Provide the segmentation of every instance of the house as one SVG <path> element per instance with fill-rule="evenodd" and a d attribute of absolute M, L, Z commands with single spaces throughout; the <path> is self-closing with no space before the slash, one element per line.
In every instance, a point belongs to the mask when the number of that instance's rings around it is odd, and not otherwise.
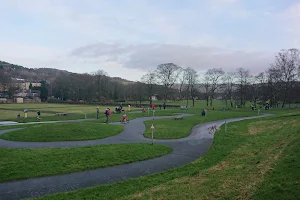
<path fill-rule="evenodd" d="M 158 100 L 157 95 L 156 93 L 155 95 L 153 95 L 151 96 L 151 100 L 155 100 L 154 101 Z"/>

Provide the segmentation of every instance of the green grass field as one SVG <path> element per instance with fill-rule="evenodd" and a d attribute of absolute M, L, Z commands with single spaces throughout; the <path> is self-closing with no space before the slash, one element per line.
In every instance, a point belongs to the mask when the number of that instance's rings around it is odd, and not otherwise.
<path fill-rule="evenodd" d="M 243 121 L 228 124 L 227 134 L 224 136 L 224 128 L 216 133 L 213 145 L 206 155 L 187 165 L 161 173 L 139 178 L 127 180 L 123 182 L 45 196 L 39 199 L 127 199 L 279 199 L 296 199 L 300 196 L 299 182 L 300 178 L 299 161 L 300 156 L 297 152 L 300 147 L 300 109 L 283 109 L 279 108 L 266 111 L 262 109 L 260 113 L 273 113 L 277 116 Z M 170 149 L 163 146 L 157 148 L 159 152 L 153 151 L 151 145 L 143 144 L 129 144 L 132 146 L 104 145 L 89 147 L 53 149 L 0 149 L 0 154 L 2 158 L 0 162 L 1 176 L 1 182 L 6 181 L 73 172 L 115 165 L 147 159 L 169 153 Z M 156 109 L 155 116 L 171 116 L 180 113 L 192 113 L 196 116 L 186 117 L 182 120 L 166 119 L 145 121 L 146 129 L 145 136 L 150 137 L 150 126 L 153 122 L 155 126 L 154 137 L 164 139 L 180 138 L 188 136 L 193 126 L 204 122 L 244 116 L 257 115 L 257 111 L 253 111 L 248 108 L 237 109 L 235 108 L 224 111 L 219 110 L 226 104 L 222 101 L 214 101 L 214 107 L 218 108 L 214 112 L 211 107 L 206 107 L 204 101 L 196 101 L 196 106 L 187 111 L 174 108 L 163 110 Z M 21 131 L 10 133 L 16 138 L 30 138 L 26 141 L 55 141 L 59 134 L 55 134 L 55 130 L 66 131 L 61 140 L 74 140 L 95 139 L 99 138 L 98 126 L 104 126 L 104 111 L 105 107 L 101 107 L 99 120 L 92 122 L 82 122 L 73 127 L 65 124 L 29 125 L 23 125 L 26 135 L 21 135 Z M 95 118 L 95 112 L 96 106 L 91 106 L 59 104 L 29 104 L 25 107 L 34 111 L 43 108 L 42 114 L 43 120 L 58 120 L 59 118 L 51 115 L 55 112 L 65 112 L 72 109 L 74 114 L 61 119 L 73 119 L 84 118 L 81 110 L 89 108 L 87 118 Z M 24 105 L 10 104 L 0 105 L 0 111 L 23 109 Z M 153 116 L 147 113 L 127 113 L 129 120 L 139 117 Z M 122 114 L 111 114 L 110 122 L 120 121 Z M 208 109 L 207 119 L 200 115 L 203 108 Z M 13 119 L 0 112 L 4 120 Z M 118 134 L 107 125 L 112 134 Z M 43 116 L 43 112 L 49 114 L 51 116 Z M 32 116 L 28 121 L 37 119 Z M 7 133 L 2 136 L 6 137 L 11 135 Z M 74 132 L 80 134 L 75 137 Z M 185 105 L 184 101 L 179 105 Z M 0 127 L 1 130 L 8 127 Z M 15 128 L 21 126 L 11 126 Z M 79 132 L 80 128 L 84 132 Z M 44 135 L 39 133 L 48 133 Z"/>
<path fill-rule="evenodd" d="M 0 165 L 0 182 L 46 176 L 61 174 L 87 170 L 112 166 L 144 160 L 168 154 L 171 150 L 169 147 L 157 144 L 153 145 L 149 144 L 119 144 L 117 145 L 102 145 L 86 147 L 63 148 L 33 149 L 0 149 L 0 158 L 1 156 Z"/>
<path fill-rule="evenodd" d="M 37 111 L 40 110 L 41 112 L 42 121 L 70 120 L 73 119 L 84 119 L 86 114 L 87 118 L 96 118 L 96 111 L 97 105 L 85 105 L 63 104 L 41 103 L 35 103 L 30 104 L 0 104 L 0 120 L 11 121 L 24 122 L 29 122 L 36 121 Z M 194 113 L 194 110 L 198 110 L 198 112 L 202 112 L 199 110 L 205 108 L 211 111 L 212 107 L 206 105 L 206 101 L 202 100 L 196 100 L 195 103 L 195 107 L 190 107 L 189 112 Z M 213 105 L 217 110 L 221 110 L 222 107 L 226 107 L 225 101 L 221 100 L 214 100 Z M 167 101 L 167 105 L 176 105 L 185 106 L 187 101 Z M 99 106 L 100 112 L 100 117 L 104 118 L 104 114 L 106 107 L 110 107 L 113 112 L 115 106 Z M 126 102 L 128 103 L 132 103 L 131 110 L 134 111 L 141 111 L 141 108 L 135 108 L 135 102 Z M 250 110 L 250 102 L 248 102 L 246 108 L 237 109 L 237 111 L 244 111 Z M 28 108 L 28 118 L 24 121 L 24 115 L 23 110 Z M 156 106 L 156 110 L 159 111 L 158 105 L 163 103 L 163 101 L 154 101 Z M 69 113 L 69 116 L 55 116 L 56 113 Z M 181 112 L 180 108 L 167 108 L 167 110 L 177 110 L 177 112 Z M 17 119 L 17 114 L 21 114 L 21 119 Z M 231 110 L 236 110 L 236 108 L 227 107 Z M 189 106 L 192 106 L 192 101 L 189 101 Z M 123 106 L 125 110 L 128 110 L 127 106 Z M 277 108 L 273 110 L 282 110 L 281 108 Z M 148 104 L 148 101 L 143 102 Z"/>
<path fill-rule="evenodd" d="M 31 104 L 0 104 L 0 119 L 4 120 L 5 119 L 16 119 L 18 114 L 20 114 L 22 119 L 24 116 L 24 112 L 23 114 L 24 109 L 28 109 L 28 117 L 33 119 L 36 120 L 37 113 L 35 113 L 39 110 L 41 111 L 41 115 L 43 120 L 47 120 L 48 119 L 44 117 L 46 116 L 50 116 L 55 117 L 53 116 L 57 113 L 71 113 L 69 117 L 65 117 L 63 116 L 60 118 L 65 119 L 69 119 L 72 115 L 77 117 L 75 118 L 84 118 L 85 113 L 88 114 L 92 114 L 94 119 L 96 116 L 96 110 L 99 106 L 100 114 L 104 113 L 107 106 L 87 105 L 62 104 L 41 103 L 37 103 L 33 104 L 34 103 Z M 137 108 L 132 107 L 131 109 L 132 111 L 137 110 Z M 110 106 L 109 107 L 114 111 L 114 107 Z M 126 107 L 124 107 L 125 110 L 129 109 Z"/>
<path fill-rule="evenodd" d="M 300 154 L 297 153 L 300 146 L 300 114 L 299 110 L 290 110 L 286 112 L 280 111 L 276 116 L 272 117 L 241 121 L 228 124 L 227 134 L 225 136 L 223 126 L 220 131 L 216 133 L 213 145 L 208 153 L 191 164 L 161 173 L 124 181 L 124 182 L 107 185 L 98 186 L 69 192 L 50 195 L 40 198 L 44 200 L 77 199 L 265 199 L 298 199 L 300 195 L 299 183 L 300 177 Z"/>
<path fill-rule="evenodd" d="M 176 122 L 174 118 L 167 119 L 155 120 L 145 121 L 144 123 L 146 127 L 146 130 L 144 134 L 145 137 L 150 138 L 152 137 L 152 132 L 150 128 L 152 124 L 154 125 L 155 129 L 154 134 L 154 138 L 157 139 L 176 139 L 186 137 L 189 135 L 193 127 L 199 124 L 204 123 L 210 121 L 214 121 L 224 119 L 242 117 L 251 116 L 256 115 L 256 111 L 250 111 L 250 110 L 246 112 L 232 111 L 210 111 L 207 117 L 206 118 L 200 115 L 201 114 L 197 112 L 195 116 L 185 117 L 181 120 L 176 120 Z"/>
<path fill-rule="evenodd" d="M 122 126 L 98 123 L 94 121 L 85 121 L 87 122 L 67 123 L 40 124 L 30 126 L 20 130 L 10 132 L 0 135 L 1 140 L 2 139 L 16 141 L 44 142 L 61 141 L 71 141 L 88 140 L 92 140 L 99 139 L 115 135 L 123 131 L 124 127 Z"/>

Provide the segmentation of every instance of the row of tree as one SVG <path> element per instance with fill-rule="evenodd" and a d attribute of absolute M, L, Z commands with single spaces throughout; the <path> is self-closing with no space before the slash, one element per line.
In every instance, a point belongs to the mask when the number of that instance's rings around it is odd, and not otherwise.
<path fill-rule="evenodd" d="M 246 101 L 252 101 L 256 105 L 258 101 L 263 102 L 267 102 L 273 106 L 278 106 L 280 101 L 283 108 L 286 103 L 300 102 L 300 51 L 297 49 L 289 49 L 287 50 L 282 50 L 276 55 L 275 60 L 267 70 L 254 75 L 250 73 L 249 69 L 239 68 L 232 72 L 226 72 L 220 68 L 216 68 L 208 69 L 202 77 L 198 75 L 196 71 L 190 67 L 186 68 L 183 68 L 173 63 L 169 63 L 158 65 L 156 71 L 151 71 L 142 77 L 142 82 L 146 84 L 148 98 L 151 104 L 151 96 L 155 93 L 154 86 L 158 84 L 162 85 L 164 89 L 164 99 L 168 99 L 168 94 L 172 89 L 176 88 L 178 92 L 177 96 L 179 100 L 186 99 L 186 100 L 193 99 L 193 106 L 195 98 L 205 99 L 208 105 L 213 106 L 213 99 L 218 98 L 223 98 L 226 102 L 226 106 L 230 101 L 230 106 L 233 107 L 235 103 L 241 106 L 245 106 Z"/>

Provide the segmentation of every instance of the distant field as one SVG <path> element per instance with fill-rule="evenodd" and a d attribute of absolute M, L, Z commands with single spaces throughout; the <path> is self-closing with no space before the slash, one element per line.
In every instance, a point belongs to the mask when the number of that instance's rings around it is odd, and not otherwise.
<path fill-rule="evenodd" d="M 0 104 L 0 119 L 4 119 L 17 118 L 17 116 L 20 112 L 21 117 L 24 117 L 23 109 L 28 109 L 28 117 L 36 117 L 37 115 L 36 111 L 40 110 L 42 116 L 54 116 L 56 112 L 57 113 L 67 112 L 68 113 L 73 113 L 81 116 L 80 117 L 80 118 L 84 117 L 84 113 L 90 114 L 91 113 L 96 113 L 97 105 L 84 105 L 64 104 L 56 104 L 38 103 L 34 104 Z M 100 112 L 102 115 L 107 107 L 108 106 L 99 106 Z M 137 110 L 137 108 L 132 107 L 131 110 Z M 115 108 L 110 106 L 111 110 L 115 110 L 113 109 Z M 125 110 L 128 107 L 124 107 Z"/>
<path fill-rule="evenodd" d="M 48 120 L 71 119 L 75 119 L 84 118 L 85 114 L 89 117 L 95 118 L 97 105 L 84 105 L 64 104 L 42 103 L 38 103 L 34 104 L 0 104 L 0 120 L 16 119 L 19 112 L 22 118 L 24 115 L 23 110 L 28 108 L 28 116 L 34 118 L 37 116 L 36 112 L 40 109 L 43 120 Z M 200 112 L 200 110 L 205 109 L 211 110 L 213 108 L 210 106 L 206 106 L 206 100 L 195 100 L 195 107 L 192 107 L 192 103 L 191 99 L 188 103 L 190 107 L 189 112 Z M 213 100 L 213 106 L 219 111 L 222 107 L 226 107 L 225 101 L 221 100 Z M 187 103 L 186 101 L 166 101 L 167 105 L 176 105 L 185 106 Z M 55 113 L 60 113 L 62 112 L 73 113 L 73 116 L 63 117 L 54 117 Z M 245 108 L 238 109 L 234 108 L 231 108 L 228 101 L 228 108 L 232 110 L 242 111 L 243 110 L 249 110 L 252 103 L 248 102 Z M 113 112 L 115 106 L 99 106 L 100 111 L 100 115 L 102 115 L 107 107 L 110 107 Z M 136 102 L 125 102 L 132 104 L 131 109 L 133 111 L 140 111 L 142 108 L 135 108 Z M 158 106 L 163 104 L 163 101 L 153 101 L 153 102 L 158 110 Z M 149 104 L 149 101 L 143 101 L 142 104 Z M 172 108 L 172 110 L 176 110 L 180 111 L 180 108 Z M 299 106 L 300 104 L 294 104 L 290 106 Z M 125 105 L 124 108 L 126 110 L 129 108 Z M 281 108 L 275 110 L 282 109 Z M 36 119 L 32 119 L 31 121 Z M 285 106 L 288 107 L 288 105 Z"/>

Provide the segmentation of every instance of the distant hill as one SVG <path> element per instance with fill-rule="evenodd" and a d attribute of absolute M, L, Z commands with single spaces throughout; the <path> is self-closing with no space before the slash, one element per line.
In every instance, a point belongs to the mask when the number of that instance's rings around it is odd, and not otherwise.
<path fill-rule="evenodd" d="M 70 71 L 51 68 L 27 68 L 23 66 L 15 64 L 13 64 L 3 61 L 0 60 L 0 70 L 5 72 L 4 73 L 7 75 L 12 78 L 21 79 L 26 79 L 24 80 L 35 82 L 35 81 L 46 80 L 46 81 L 51 82 L 61 75 L 68 75 L 72 74 L 74 75 L 79 73 L 68 72 Z M 118 82 L 125 84 L 133 83 L 134 82 L 118 77 L 111 77 L 112 80 Z"/>

